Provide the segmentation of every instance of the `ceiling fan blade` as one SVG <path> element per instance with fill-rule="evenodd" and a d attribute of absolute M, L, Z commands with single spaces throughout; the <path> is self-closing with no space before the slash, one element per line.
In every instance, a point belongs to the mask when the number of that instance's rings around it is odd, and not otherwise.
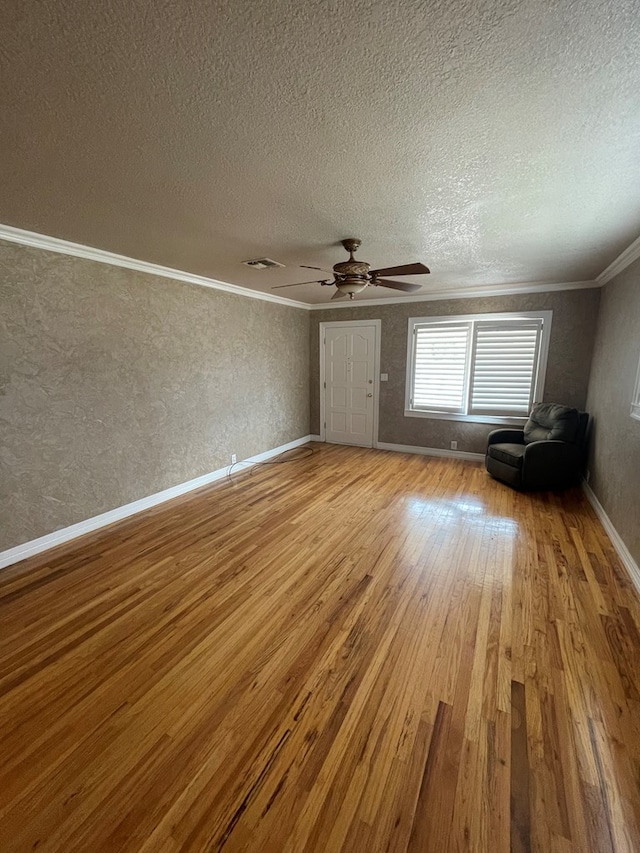
<path fill-rule="evenodd" d="M 343 298 L 347 296 L 347 294 L 340 291 L 341 290 L 336 290 L 336 291 L 332 297 L 331 296 L 331 301 L 338 299 Z"/>
<path fill-rule="evenodd" d="M 322 284 L 325 282 L 316 280 L 314 281 L 302 282 L 284 285 L 275 286 L 270 289 L 277 289 L 295 286 L 299 286 L 301 285 L 314 283 L 317 284 Z"/>
<path fill-rule="evenodd" d="M 371 283 L 377 286 L 382 286 L 406 292 L 413 292 L 421 290 L 422 286 L 418 284 L 388 280 L 389 279 L 377 279 Z"/>
<path fill-rule="evenodd" d="M 333 270 L 328 269 L 315 266 L 305 265 L 300 265 L 301 268 L 310 269 L 314 270 L 327 272 L 333 274 Z"/>
<path fill-rule="evenodd" d="M 428 267 L 421 263 L 415 263 L 411 264 L 407 264 L 394 267 L 372 270 L 370 274 L 374 276 L 399 275 L 410 275 L 427 274 L 431 272 Z"/>

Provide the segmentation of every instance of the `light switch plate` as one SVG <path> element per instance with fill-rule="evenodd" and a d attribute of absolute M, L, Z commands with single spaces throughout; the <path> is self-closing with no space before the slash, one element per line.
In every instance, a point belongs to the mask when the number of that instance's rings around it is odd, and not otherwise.
<path fill-rule="evenodd" d="M 380 376 L 380 381 L 384 382 L 388 381 L 388 374 L 386 373 L 381 373 Z"/>

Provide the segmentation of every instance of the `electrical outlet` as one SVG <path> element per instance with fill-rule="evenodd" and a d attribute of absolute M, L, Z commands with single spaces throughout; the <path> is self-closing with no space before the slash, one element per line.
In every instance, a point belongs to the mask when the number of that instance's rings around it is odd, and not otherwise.
<path fill-rule="evenodd" d="M 235 453 L 231 455 L 231 462 L 232 464 L 236 464 L 237 462 L 237 456 Z"/>
<path fill-rule="evenodd" d="M 459 443 L 455 440 L 453 440 L 450 442 L 450 446 L 452 450 L 457 450 L 458 444 Z"/>

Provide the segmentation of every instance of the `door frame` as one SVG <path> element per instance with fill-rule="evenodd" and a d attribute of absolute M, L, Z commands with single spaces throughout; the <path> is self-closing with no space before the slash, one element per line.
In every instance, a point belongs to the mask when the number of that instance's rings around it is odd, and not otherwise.
<path fill-rule="evenodd" d="M 320 395 L 320 438 L 322 442 L 326 441 L 325 392 L 325 331 L 329 328 L 371 326 L 375 327 L 374 364 L 374 376 L 373 391 L 374 395 L 373 418 L 373 427 L 372 448 L 378 448 L 379 416 L 380 357 L 381 319 L 369 319 L 367 320 L 359 320 L 320 322 L 319 327 L 320 373 L 319 391 Z"/>

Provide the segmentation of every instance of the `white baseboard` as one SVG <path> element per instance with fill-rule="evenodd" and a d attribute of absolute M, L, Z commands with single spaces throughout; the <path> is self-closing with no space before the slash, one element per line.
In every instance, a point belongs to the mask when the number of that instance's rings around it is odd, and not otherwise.
<path fill-rule="evenodd" d="M 608 535 L 617 553 L 624 565 L 631 579 L 640 594 L 640 568 L 633 558 L 626 545 L 614 526 L 589 484 L 584 480 L 582 484 L 586 496 Z"/>
<path fill-rule="evenodd" d="M 320 435 L 319 435 L 314 434 L 309 436 L 309 441 L 316 442 L 321 442 L 322 440 Z"/>
<path fill-rule="evenodd" d="M 119 521 L 189 492 L 224 478 L 234 466 L 227 466 L 114 509 L 6 550 L 0 553 L 0 569 L 18 562 L 83 535 Z M 293 441 L 247 459 L 237 464 L 250 466 L 269 459 L 282 453 L 318 439 L 317 436 L 307 435 Z"/>
<path fill-rule="evenodd" d="M 400 452 L 430 456 L 451 458 L 462 459 L 474 461 L 484 460 L 485 455 L 481 453 L 425 447 L 382 442 L 378 442 L 376 446 L 379 449 Z"/>

